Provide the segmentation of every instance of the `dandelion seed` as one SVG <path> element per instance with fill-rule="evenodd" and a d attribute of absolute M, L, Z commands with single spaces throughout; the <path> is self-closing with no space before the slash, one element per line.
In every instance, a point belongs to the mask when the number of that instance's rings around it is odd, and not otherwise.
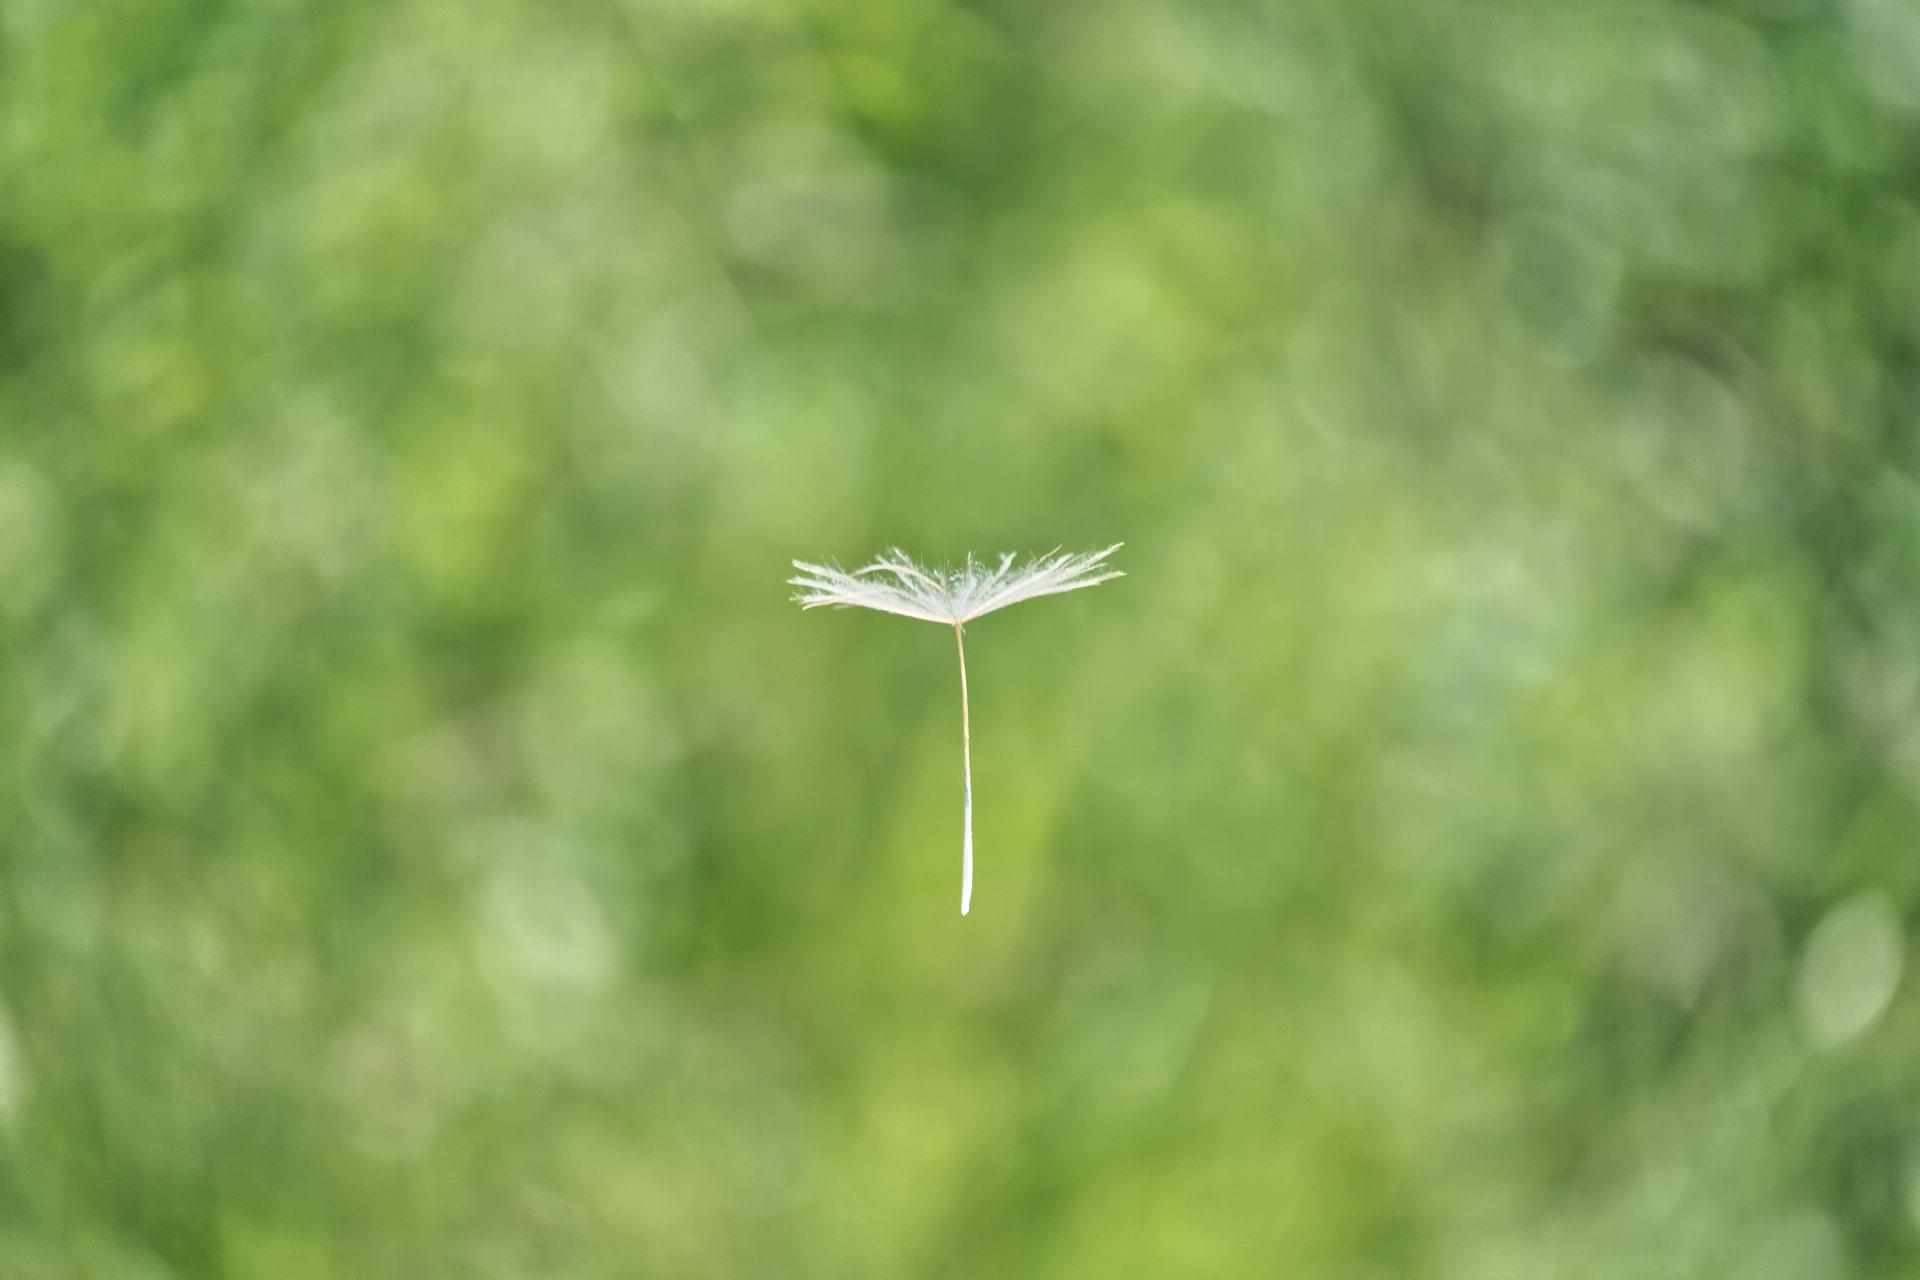
<path fill-rule="evenodd" d="M 1073 553 L 1052 552 L 1016 567 L 1013 553 L 1003 555 L 991 570 L 970 555 L 960 569 L 935 569 L 918 565 L 896 547 L 853 572 L 795 560 L 801 575 L 787 581 L 801 590 L 792 598 L 804 608 L 824 606 L 864 608 L 952 626 L 959 659 L 962 702 L 963 764 L 963 858 L 961 914 L 969 913 L 973 876 L 972 800 L 968 698 L 963 632 L 965 624 L 989 613 L 1033 598 L 1091 587 L 1123 575 L 1104 561 L 1123 544 L 1117 543 L 1097 552 Z"/>

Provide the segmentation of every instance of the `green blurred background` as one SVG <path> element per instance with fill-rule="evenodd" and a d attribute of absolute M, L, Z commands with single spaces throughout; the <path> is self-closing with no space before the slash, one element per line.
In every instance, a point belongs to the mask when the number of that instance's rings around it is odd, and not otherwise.
<path fill-rule="evenodd" d="M 1920 878 L 1920 6 L 1904 0 L 1278 2 L 927 0 L 4 0 L 0 49 L 0 1278 L 34 1280 L 1299 1276 L 1334 1280 L 1910 1276 L 1920 1270 L 1920 1000 L 1904 973 Z M 980 873 L 972 917 L 959 918 L 958 686 L 948 634 L 895 618 L 794 608 L 788 560 L 1096 547 L 1123 538 L 1123 581 L 990 617 L 969 630 Z"/>

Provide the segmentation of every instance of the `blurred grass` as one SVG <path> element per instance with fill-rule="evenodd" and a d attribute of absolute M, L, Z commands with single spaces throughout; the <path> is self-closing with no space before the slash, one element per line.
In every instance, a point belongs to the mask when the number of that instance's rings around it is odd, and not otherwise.
<path fill-rule="evenodd" d="M 1576 10 L 1509 3 L 622 3 L 11 0 L 0 13 L 0 1276 L 77 1278 L 806 1276 L 1895 1277 L 1920 1266 L 1920 1008 L 1905 982 L 1920 840 L 1920 489 L 1913 429 L 1920 332 L 1920 10 L 1894 0 L 1614 0 Z M 866 615 L 800 615 L 780 585 L 789 558 L 1099 545 L 1125 537 L 1124 582 L 981 622 L 972 651 L 980 877 L 973 916 L 954 916 L 959 778 L 951 647 L 933 631 Z"/>

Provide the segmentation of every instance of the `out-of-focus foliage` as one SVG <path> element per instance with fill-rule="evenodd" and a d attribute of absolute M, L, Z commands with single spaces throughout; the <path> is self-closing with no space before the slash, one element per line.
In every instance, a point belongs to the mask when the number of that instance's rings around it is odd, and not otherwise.
<path fill-rule="evenodd" d="M 732 1277 L 1894 1277 L 1920 1268 L 1920 995 L 1906 969 L 1920 880 L 1920 7 L 1903 0 L 1286 0 L 973 0 L 4 0 L 0 21 L 0 1275 L 32 1280 Z M 1125 540 L 1124 582 L 979 622 L 972 657 L 981 888 L 969 920 L 955 915 L 958 698 L 948 637 L 900 620 L 793 608 L 787 563 L 901 546 L 934 559 Z"/>

